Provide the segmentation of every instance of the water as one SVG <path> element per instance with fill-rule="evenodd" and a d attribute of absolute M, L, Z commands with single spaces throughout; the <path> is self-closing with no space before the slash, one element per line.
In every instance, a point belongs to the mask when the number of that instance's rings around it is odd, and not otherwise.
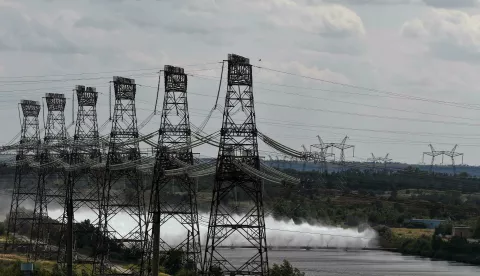
<path fill-rule="evenodd" d="M 476 267 L 458 263 L 451 263 L 444 261 L 433 261 L 429 259 L 409 256 L 403 256 L 397 253 L 378 251 L 350 250 L 348 251 L 324 250 L 314 250 L 312 251 L 270 251 L 268 257 L 271 266 L 274 263 L 281 264 L 284 259 L 288 260 L 294 266 L 298 268 L 308 276 L 337 276 L 341 275 L 370 276 L 444 276 L 448 275 L 463 276 L 476 276 L 480 275 L 480 267 Z M 238 265 L 244 262 L 253 253 L 249 250 L 245 249 L 236 249 L 234 250 L 226 250 L 222 252 L 234 265 Z"/>
<path fill-rule="evenodd" d="M 308 276 L 337 276 L 341 275 L 372 276 L 394 276 L 398 275 L 405 276 L 431 276 L 444 275 L 467 276 L 480 275 L 480 267 L 476 267 L 458 263 L 451 263 L 444 261 L 434 261 L 424 258 L 405 256 L 396 253 L 381 251 L 372 251 L 348 249 L 349 250 L 313 250 L 309 251 L 303 250 L 270 250 L 269 255 L 270 266 L 275 263 L 280 264 L 285 258 Z M 328 246 L 358 248 L 374 245 L 377 237 L 376 233 L 370 229 L 363 231 L 356 229 L 345 229 L 329 226 L 318 225 L 314 226 L 306 224 L 296 225 L 291 221 L 276 221 L 269 216 L 266 221 L 268 243 L 272 245 L 285 246 Z M 173 245 L 183 239 L 186 233 L 182 226 L 169 221 L 163 227 L 161 233 L 162 239 Z M 251 249 L 223 249 L 222 253 L 233 265 L 238 267 L 254 254 Z M 120 213 L 111 220 L 113 227 L 121 234 L 126 234 L 136 223 L 126 214 Z M 92 211 L 80 210 L 74 213 L 78 221 L 89 219 L 93 220 L 97 217 Z M 208 214 L 200 214 L 200 222 L 201 240 L 205 242 L 207 230 L 205 223 L 208 218 Z M 244 237 L 232 236 L 222 245 L 245 245 Z M 53 217 L 57 217 L 61 214 L 61 210 L 55 210 L 48 214 Z"/>

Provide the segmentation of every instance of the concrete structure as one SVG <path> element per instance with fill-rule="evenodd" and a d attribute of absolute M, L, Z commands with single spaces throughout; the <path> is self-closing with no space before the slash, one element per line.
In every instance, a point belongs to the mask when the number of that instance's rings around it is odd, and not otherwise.
<path fill-rule="evenodd" d="M 462 226 L 458 225 L 460 226 L 453 226 L 452 232 L 452 236 L 456 236 L 465 238 L 467 239 L 472 238 L 473 234 L 473 229 L 470 227 L 466 226 Z"/>

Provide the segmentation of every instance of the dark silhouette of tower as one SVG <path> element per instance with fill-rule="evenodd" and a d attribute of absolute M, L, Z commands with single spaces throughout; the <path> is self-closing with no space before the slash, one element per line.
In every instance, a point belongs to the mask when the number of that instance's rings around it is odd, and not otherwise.
<path fill-rule="evenodd" d="M 138 130 L 135 104 L 136 88 L 135 80 L 121 77 L 113 77 L 115 100 L 108 153 L 106 162 L 104 183 L 101 194 L 101 202 L 99 212 L 99 225 L 100 237 L 97 248 L 93 274 L 108 275 L 119 275 L 118 269 L 110 262 L 110 251 L 116 248 L 129 248 L 123 252 L 124 258 L 129 260 L 130 265 L 126 268 L 122 268 L 122 275 L 135 275 L 143 270 L 142 258 L 144 247 L 144 226 L 145 220 L 143 186 L 140 172 L 136 168 L 136 160 L 140 159 L 139 143 L 137 139 L 139 137 Z M 124 215 L 123 221 L 129 219 L 134 228 L 121 232 L 112 226 L 112 220 L 120 215 Z"/>
<path fill-rule="evenodd" d="M 208 275 L 213 275 L 219 269 L 226 275 L 268 275 L 268 263 L 263 200 L 261 179 L 243 172 L 236 164 L 241 164 L 250 166 L 260 171 L 260 161 L 257 140 L 257 135 L 252 84 L 252 68 L 248 59 L 231 53 L 228 57 L 228 82 L 221 131 L 219 150 L 217 160 L 216 173 L 213 191 L 203 270 Z M 244 239 L 253 249 L 248 259 L 242 264 L 235 264 L 225 256 L 219 247 L 227 239 L 234 236 L 240 239 Z M 249 200 L 252 204 L 242 211 L 242 215 L 235 215 L 235 211 L 228 203 L 228 199 L 236 188 L 242 192 L 245 200 Z M 238 107 L 244 112 L 232 113 Z"/>
<path fill-rule="evenodd" d="M 148 221 L 152 222 L 152 232 L 149 241 L 147 258 L 151 267 L 151 275 L 158 275 L 159 255 L 168 256 L 172 249 L 184 252 L 185 257 L 182 261 L 184 266 L 197 273 L 200 268 L 196 265 L 201 263 L 201 253 L 198 216 L 195 185 L 195 181 L 186 174 L 171 176 L 165 176 L 165 170 L 180 169 L 179 162 L 188 165 L 194 165 L 193 154 L 190 147 L 191 141 L 191 134 L 187 96 L 187 76 L 182 68 L 167 65 L 164 68 L 165 90 L 156 158 L 149 209 L 151 217 Z M 185 234 L 180 244 L 172 244 L 160 238 L 160 232 L 167 229 L 166 223 L 169 219 L 184 226 Z"/>
<path fill-rule="evenodd" d="M 22 100 L 20 104 L 23 116 L 21 122 L 21 134 L 16 157 L 16 166 L 13 190 L 10 212 L 8 217 L 7 234 L 5 245 L 5 251 L 15 248 L 19 241 L 17 237 L 17 232 L 21 229 L 29 226 L 33 219 L 33 214 L 25 210 L 21 205 L 29 201 L 34 202 L 36 194 L 35 189 L 37 186 L 37 171 L 29 167 L 29 161 L 36 161 L 38 158 L 38 148 L 40 141 L 39 121 L 40 103 L 36 101 L 26 100 Z"/>
<path fill-rule="evenodd" d="M 58 159 L 65 158 L 65 143 L 67 136 L 64 113 L 66 102 L 64 94 L 47 93 L 45 97 L 48 113 L 45 128 L 44 144 L 40 153 L 38 185 L 37 186 L 31 236 L 32 247 L 28 257 L 30 260 L 47 259 L 52 259 L 57 252 L 52 246 L 50 239 L 50 232 L 52 228 L 59 226 L 52 219 L 48 217 L 48 204 L 53 201 L 61 204 L 64 193 L 65 187 L 62 182 L 55 181 L 63 171 L 53 164 Z"/>
<path fill-rule="evenodd" d="M 65 194 L 64 212 L 62 220 L 62 227 L 58 258 L 59 263 L 66 267 L 67 275 L 72 276 L 75 265 L 89 265 L 93 264 L 93 259 L 86 258 L 80 253 L 74 260 L 73 255 L 75 253 L 74 244 L 74 238 L 77 233 L 82 233 L 82 236 L 90 236 L 90 240 L 94 241 L 94 234 L 91 228 L 87 225 L 80 223 L 74 219 L 74 212 L 81 208 L 88 209 L 95 211 L 99 209 L 98 185 L 102 180 L 97 177 L 90 177 L 90 167 L 92 163 L 100 161 L 99 137 L 96 107 L 98 96 L 95 88 L 78 85 L 75 90 L 78 102 L 78 108 L 76 120 L 75 133 L 73 139 L 73 144 L 69 150 L 68 154 L 68 165 L 65 169 L 65 182 L 66 187 Z"/>

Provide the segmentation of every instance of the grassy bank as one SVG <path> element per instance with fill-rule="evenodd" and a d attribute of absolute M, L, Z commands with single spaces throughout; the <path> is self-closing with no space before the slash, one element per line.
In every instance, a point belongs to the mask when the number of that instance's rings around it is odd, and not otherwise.
<path fill-rule="evenodd" d="M 380 246 L 387 248 L 396 248 L 397 252 L 408 255 L 426 257 L 434 259 L 460 262 L 475 265 L 480 265 L 480 242 L 470 242 L 463 238 L 458 237 L 444 238 L 434 235 L 434 231 L 429 229 L 425 229 L 389 228 L 384 226 L 377 229 L 380 235 Z"/>

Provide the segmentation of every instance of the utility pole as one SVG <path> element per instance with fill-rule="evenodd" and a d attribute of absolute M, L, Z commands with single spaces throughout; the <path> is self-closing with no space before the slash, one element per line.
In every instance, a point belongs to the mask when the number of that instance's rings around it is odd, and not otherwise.
<path fill-rule="evenodd" d="M 223 275 L 268 275 L 268 260 L 264 214 L 262 183 L 261 179 L 250 175 L 237 168 L 235 164 L 240 162 L 260 171 L 260 161 L 258 149 L 257 134 L 253 93 L 252 67 L 248 58 L 231 54 L 228 57 L 228 84 L 222 123 L 219 148 L 208 229 L 203 270 L 206 275 L 213 275 L 218 268 L 222 271 Z M 219 249 L 223 241 L 234 234 L 244 238 L 253 248 L 251 255 L 247 257 L 245 262 L 235 263 L 230 259 Z M 233 218 L 234 213 L 225 200 L 236 188 L 240 189 L 252 202 L 244 212 L 242 218 Z M 237 107 L 245 111 L 232 114 Z"/>

